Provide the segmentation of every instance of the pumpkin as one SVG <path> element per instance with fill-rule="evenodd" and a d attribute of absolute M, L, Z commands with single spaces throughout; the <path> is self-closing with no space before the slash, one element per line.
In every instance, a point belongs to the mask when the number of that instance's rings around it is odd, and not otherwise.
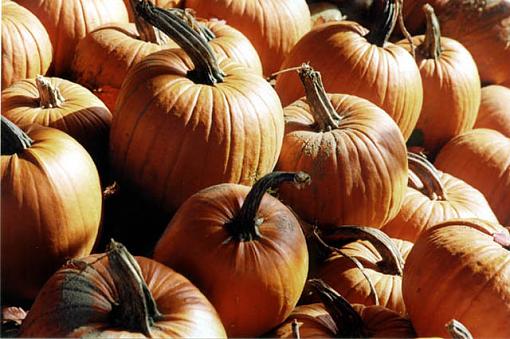
<path fill-rule="evenodd" d="M 201 292 L 184 277 L 166 266 L 145 257 L 133 257 L 123 245 L 112 240 L 106 253 L 92 255 L 82 258 L 69 261 L 52 276 L 36 299 L 28 315 L 22 325 L 20 333 L 21 337 L 86 337 L 90 336 L 110 338 L 179 337 L 199 337 L 206 338 L 226 337 L 224 329 L 214 308 Z"/>
<path fill-rule="evenodd" d="M 481 102 L 476 122 L 474 128 L 487 128 L 496 130 L 510 138 L 510 109 L 509 105 L 510 101 L 510 88 L 497 85 L 490 85 L 481 89 Z"/>
<path fill-rule="evenodd" d="M 282 63 L 293 46 L 303 35 L 309 31 L 311 26 L 310 13 L 305 0 L 186 0 L 186 6 L 196 11 L 197 16 L 205 18 L 216 18 L 224 20 L 230 25 L 237 29 L 249 39 L 257 51 L 262 63 L 263 73 L 267 76 L 279 70 Z"/>
<path fill-rule="evenodd" d="M 413 184 L 408 187 L 402 207 L 397 216 L 381 229 L 391 237 L 409 241 L 414 243 L 421 233 L 438 223 L 457 218 L 478 218 L 494 222 L 498 221 L 482 193 L 463 181 L 447 173 L 439 171 L 423 157 L 409 153 L 409 167 L 419 180 L 418 186 Z"/>
<path fill-rule="evenodd" d="M 387 38 L 392 31 L 397 19 L 398 10 L 395 10 L 395 0 L 386 0 L 376 4 L 378 20 L 374 21 L 369 31 L 355 22 L 348 21 L 334 22 L 316 27 L 304 36 L 292 49 L 281 68 L 286 69 L 307 62 L 323 75 L 324 86 L 332 93 L 340 93 L 354 95 L 367 99 L 380 107 L 394 119 L 407 141 L 417 122 L 422 105 L 423 95 L 422 83 L 418 68 L 412 56 L 402 47 L 389 42 Z M 303 96 L 304 90 L 293 73 L 283 73 L 276 78 L 276 88 L 284 107 Z"/>
<path fill-rule="evenodd" d="M 340 10 L 337 6 L 329 2 L 317 2 L 309 4 L 312 23 L 312 27 L 328 22 L 333 21 L 340 21 L 345 19 Z"/>
<path fill-rule="evenodd" d="M 67 259 L 88 255 L 92 249 L 98 233 L 101 217 L 101 189 L 98 174 L 93 162 L 88 154 L 75 140 L 59 130 L 35 125 L 24 132 L 2 115 L 1 196 L 1 232 L 2 298 L 9 298 L 15 300 L 30 300 L 35 297 L 44 283 Z"/>
<path fill-rule="evenodd" d="M 407 179 L 407 167 L 405 143 L 398 127 L 384 111 L 367 100 L 352 95 L 336 94 L 326 94 L 319 73 L 305 64 L 299 71 L 307 96 L 286 107 L 284 111 L 286 122 L 284 139 L 282 149 L 277 165 L 278 169 L 284 171 L 302 170 L 310 174 L 314 179 L 310 186 L 299 192 L 291 187 L 282 187 L 279 193 L 281 198 L 294 209 L 297 214 L 305 220 L 322 228 L 334 228 L 346 224 L 351 224 L 381 227 L 395 216 L 399 211 L 405 190 Z"/>
<path fill-rule="evenodd" d="M 69 72 L 76 45 L 80 39 L 81 39 L 94 29 L 102 25 L 114 22 L 128 22 L 128 16 L 126 7 L 122 0 L 16 0 L 17 3 L 28 9 L 37 16 L 47 30 L 53 49 L 53 61 L 50 70 L 50 75 L 59 76 L 64 76 Z"/>
<path fill-rule="evenodd" d="M 289 209 L 275 198 L 265 193 L 268 189 L 288 180 L 301 186 L 310 181 L 310 177 L 304 173 L 274 172 L 263 177 L 251 188 L 235 184 L 219 184 L 200 191 L 188 199 L 175 214 L 154 249 L 154 259 L 167 265 L 186 276 L 207 296 L 218 312 L 229 337 L 253 337 L 261 335 L 285 320 L 295 306 L 302 292 L 308 271 L 308 255 L 305 238 L 297 220 Z"/>
<path fill-rule="evenodd" d="M 454 176 L 466 182 L 481 192 L 485 197 L 500 223 L 504 225 L 510 225 L 510 138 L 506 137 L 497 131 L 486 129 L 477 129 L 463 133 L 451 140 L 441 151 L 434 162 L 437 168 Z"/>
<path fill-rule="evenodd" d="M 1 30 L 2 38 L 2 79 L 1 86 L 3 90 L 8 87 L 13 83 L 22 79 L 34 77 L 39 74 L 45 74 L 50 66 L 52 59 L 52 46 L 48 34 L 39 19 L 29 11 L 15 2 L 6 0 L 2 0 L 2 26 Z"/>
<path fill-rule="evenodd" d="M 2 114 L 19 126 L 23 128 L 35 123 L 45 126 L 59 129 L 73 137 L 92 155 L 98 166 L 103 169 L 106 165 L 109 129 L 111 124 L 112 117 L 110 112 L 103 102 L 87 89 L 77 84 L 67 80 L 58 78 L 47 78 L 39 76 L 34 79 L 23 80 L 2 91 Z"/>
<path fill-rule="evenodd" d="M 167 50 L 154 53 L 146 57 L 129 71 L 120 91 L 112 124 L 110 139 L 111 162 L 120 184 L 142 193 L 149 200 L 166 211 L 174 211 L 190 196 L 203 188 L 223 182 L 241 183 L 251 185 L 255 180 L 273 169 L 280 151 L 284 127 L 282 108 L 275 91 L 262 77 L 227 59 L 216 58 L 204 39 L 173 13 L 142 3 L 144 18 L 183 45 L 184 50 Z"/>
<path fill-rule="evenodd" d="M 416 62 L 420 71 L 423 84 L 423 106 L 416 127 L 422 133 L 424 140 L 424 148 L 430 155 L 435 155 L 444 144 L 455 136 L 473 127 L 476 119 L 480 103 L 481 92 L 480 83 L 477 67 L 470 53 L 459 43 L 452 39 L 441 36 L 439 23 L 432 7 L 426 3 L 423 8 L 427 18 L 427 33 L 423 35 L 413 37 L 413 42 L 416 47 Z M 408 41 L 402 41 L 398 43 L 410 50 Z"/>
<path fill-rule="evenodd" d="M 419 336 L 447 336 L 444 324 L 453 318 L 463 323 L 471 332 L 474 338 L 481 337 L 506 337 L 510 331 L 510 256 L 510 235 L 507 229 L 498 224 L 475 219 L 455 219 L 437 225 L 424 232 L 417 240 L 407 259 L 404 271 L 402 287 L 404 299 L 408 313 Z"/>
<path fill-rule="evenodd" d="M 416 337 L 410 320 L 404 318 L 397 313 L 381 306 L 366 306 L 359 304 L 351 304 L 322 280 L 312 278 L 308 283 L 313 292 L 321 299 L 323 303 L 317 303 L 297 306 L 284 323 L 272 332 L 270 336 L 276 338 L 403 338 Z"/>

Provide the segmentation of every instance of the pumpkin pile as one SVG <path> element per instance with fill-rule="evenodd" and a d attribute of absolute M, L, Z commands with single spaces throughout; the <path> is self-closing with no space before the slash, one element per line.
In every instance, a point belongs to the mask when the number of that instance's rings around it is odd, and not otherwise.
<path fill-rule="evenodd" d="M 1 337 L 265 337 L 276 338 L 355 337 L 413 338 L 418 337 L 510 337 L 510 25 L 510 4 L 504 0 L 39 0 L 2 0 L 1 177 Z"/>

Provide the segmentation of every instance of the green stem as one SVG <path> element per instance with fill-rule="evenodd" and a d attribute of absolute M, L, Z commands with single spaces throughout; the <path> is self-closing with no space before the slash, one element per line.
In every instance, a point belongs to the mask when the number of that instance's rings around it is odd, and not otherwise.
<path fill-rule="evenodd" d="M 152 25 L 166 34 L 186 52 L 192 61 L 195 68 L 188 72 L 188 77 L 197 83 L 211 85 L 222 82 L 224 78 L 224 73 L 220 68 L 212 50 L 203 36 L 193 29 L 178 15 L 174 12 L 156 7 L 147 0 L 143 0 L 137 3 L 136 8 L 137 15 L 139 15 Z"/>
<path fill-rule="evenodd" d="M 434 200 L 446 200 L 447 196 L 446 192 L 439 176 L 439 173 L 435 167 L 424 157 L 414 153 L 408 151 L 408 156 L 409 170 L 413 172 L 420 180 L 422 184 L 422 187 L 413 187 L 429 197 L 429 199 Z"/>
<path fill-rule="evenodd" d="M 310 183 L 310 176 L 303 172 L 273 172 L 264 176 L 255 183 L 246 197 L 244 202 L 240 210 L 236 214 L 225 226 L 231 237 L 238 241 L 249 241 L 258 239 L 262 236 L 259 231 L 259 226 L 263 223 L 263 219 L 256 216 L 263 197 L 267 190 L 276 186 L 284 182 L 292 182 L 299 187 Z"/>
<path fill-rule="evenodd" d="M 51 83 L 49 79 L 44 77 L 40 75 L 37 75 L 35 80 L 39 95 L 39 101 L 40 107 L 45 108 L 54 108 L 61 107 L 65 100 L 61 94 L 58 88 Z"/>
<path fill-rule="evenodd" d="M 139 35 L 139 39 L 143 41 L 148 42 L 154 43 L 159 45 L 163 45 L 168 39 L 166 35 L 143 19 L 136 11 L 136 5 L 141 0 L 130 0 L 131 9 L 134 14 L 134 21 Z"/>
<path fill-rule="evenodd" d="M 422 7 L 426 17 L 427 26 L 424 40 L 422 44 L 418 47 L 419 52 L 424 58 L 437 60 L 441 54 L 441 36 L 439 22 L 435 14 L 432 5 L 426 4 Z"/>
<path fill-rule="evenodd" d="M 469 330 L 461 323 L 454 319 L 449 322 L 446 325 L 448 332 L 452 338 L 453 339 L 473 339 L 473 337 Z"/>
<path fill-rule="evenodd" d="M 367 41 L 380 47 L 384 47 L 392 33 L 398 19 L 399 9 L 396 3 L 399 0 L 375 0 L 371 7 L 372 17 L 375 18 L 369 32 L 366 36 Z"/>
<path fill-rule="evenodd" d="M 11 155 L 19 153 L 28 148 L 32 146 L 33 140 L 24 132 L 16 125 L 2 115 L 1 118 L 1 155 Z"/>
<path fill-rule="evenodd" d="M 316 71 L 310 66 L 307 64 L 303 64 L 298 72 L 306 93 L 306 99 L 309 104 L 311 112 L 318 126 L 320 131 L 329 131 L 338 128 L 341 117 L 336 111 L 328 97 L 322 82 L 320 73 Z"/>

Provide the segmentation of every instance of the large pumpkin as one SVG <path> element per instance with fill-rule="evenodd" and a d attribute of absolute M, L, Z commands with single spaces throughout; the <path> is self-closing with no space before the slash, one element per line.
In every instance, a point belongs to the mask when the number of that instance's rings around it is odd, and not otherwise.
<path fill-rule="evenodd" d="M 510 235 L 507 229 L 497 224 L 474 219 L 456 219 L 434 226 L 421 235 L 408 256 L 404 270 L 402 289 L 408 313 L 419 336 L 447 336 L 444 324 L 451 319 L 456 319 L 464 324 L 471 332 L 474 338 L 481 337 L 490 338 L 507 337 L 510 332 L 510 262 Z"/>
<path fill-rule="evenodd" d="M 137 338 L 155 337 L 188 338 L 225 338 L 226 334 L 215 309 L 200 291 L 184 277 L 164 265 L 144 257 L 132 257 L 123 245 L 112 241 L 106 253 L 97 254 L 69 261 L 50 278 L 35 301 L 21 327 L 20 337 L 72 337 Z"/>
<path fill-rule="evenodd" d="M 298 66 L 306 62 L 322 74 L 325 87 L 332 93 L 340 93 L 354 95 L 367 99 L 380 107 L 396 121 L 402 132 L 403 136 L 407 140 L 415 126 L 422 106 L 423 94 L 422 83 L 418 68 L 412 56 L 403 48 L 387 41 L 397 19 L 398 10 L 395 10 L 393 0 L 377 1 L 373 7 L 383 7 L 376 11 L 378 20 L 374 21 L 369 31 L 358 24 L 350 21 L 344 21 L 326 24 L 317 27 L 308 33 L 296 44 L 283 64 L 282 69 Z M 304 91 L 294 73 L 283 73 L 276 78 L 276 89 L 284 107 L 303 96 Z"/>
<path fill-rule="evenodd" d="M 436 158 L 435 165 L 441 170 L 463 180 L 480 191 L 484 195 L 497 218 L 502 225 L 510 225 L 510 139 L 496 131 L 488 129 L 476 129 L 464 133 L 451 140 L 441 151 Z"/>
<path fill-rule="evenodd" d="M 194 9 L 199 17 L 208 18 L 217 18 L 225 20 L 230 25 L 242 32 L 251 42 L 257 51 L 262 62 L 263 72 L 267 76 L 279 70 L 280 66 L 291 49 L 302 36 L 310 30 L 311 22 L 309 10 L 305 0 L 186 0 L 186 7 Z"/>
<path fill-rule="evenodd" d="M 2 79 L 1 86 L 3 90 L 16 81 L 27 78 L 32 78 L 40 74 L 45 74 L 50 66 L 52 59 L 52 47 L 48 33 L 37 17 L 29 11 L 15 2 L 8 0 L 2 0 L 2 26 L 1 30 L 2 38 Z"/>
<path fill-rule="evenodd" d="M 251 188 L 235 184 L 219 184 L 198 192 L 187 200 L 176 213 L 155 247 L 154 259 L 168 265 L 186 276 L 201 289 L 218 311 L 229 337 L 254 337 L 265 333 L 285 320 L 295 306 L 302 292 L 308 271 L 308 255 L 305 238 L 298 222 L 291 211 L 275 198 L 264 192 L 286 180 L 302 185 L 309 181 L 309 176 L 303 173 L 274 172 L 263 177 Z"/>
<path fill-rule="evenodd" d="M 367 100 L 355 96 L 339 94 L 326 94 L 318 73 L 305 64 L 299 72 L 305 87 L 307 96 L 286 107 L 284 111 L 286 121 L 284 141 L 277 168 L 283 171 L 304 170 L 314 178 L 310 186 L 300 191 L 290 187 L 281 187 L 280 197 L 293 208 L 300 217 L 323 228 L 339 227 L 345 224 L 363 225 L 380 227 L 393 218 L 399 211 L 405 190 L 407 179 L 407 163 L 405 144 L 398 127 L 384 111 Z"/>
<path fill-rule="evenodd" d="M 498 85 L 491 85 L 483 88 L 481 92 L 482 94 L 480 107 L 474 128 L 486 128 L 493 129 L 498 131 L 510 139 L 510 88 Z"/>
<path fill-rule="evenodd" d="M 19 4 L 28 9 L 38 17 L 48 32 L 53 48 L 53 61 L 50 75 L 63 76 L 69 72 L 76 45 L 80 39 L 81 39 L 94 29 L 102 25 L 114 22 L 128 22 L 128 15 L 126 7 L 122 0 L 16 0 Z"/>
<path fill-rule="evenodd" d="M 131 68 L 120 91 L 111 130 L 110 143 L 112 166 L 122 182 L 133 187 L 147 198 L 167 210 L 174 210 L 191 195 L 203 188 L 223 182 L 241 183 L 251 185 L 256 179 L 272 170 L 279 154 L 283 137 L 284 123 L 281 105 L 275 92 L 262 77 L 227 59 L 220 59 L 219 63 L 205 40 L 174 14 L 142 3 L 149 20 L 183 46 L 184 50 L 167 50 L 153 53 Z M 181 41 L 177 41 L 178 35 L 182 37 Z M 170 22 L 176 23 L 173 27 Z"/>
<path fill-rule="evenodd" d="M 1 197 L 1 232 L 2 298 L 31 300 L 35 297 L 46 280 L 69 258 L 84 256 L 89 254 L 97 237 L 101 216 L 101 189 L 97 172 L 92 160 L 85 150 L 72 138 L 59 130 L 38 126 L 28 129 L 26 134 L 2 116 Z"/>

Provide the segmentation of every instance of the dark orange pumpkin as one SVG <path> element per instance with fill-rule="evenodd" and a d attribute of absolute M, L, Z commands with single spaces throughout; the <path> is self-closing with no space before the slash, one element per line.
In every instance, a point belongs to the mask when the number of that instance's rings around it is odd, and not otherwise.
<path fill-rule="evenodd" d="M 22 337 L 72 337 L 137 338 L 156 337 L 209 338 L 226 337 L 224 329 L 214 308 L 201 292 L 185 278 L 171 269 L 150 259 L 142 257 L 133 258 L 122 244 L 112 241 L 106 253 L 93 255 L 69 261 L 49 279 L 35 301 L 19 332 Z"/>
<path fill-rule="evenodd" d="M 305 238 L 297 220 L 289 209 L 275 198 L 265 193 L 267 189 L 285 181 L 290 181 L 302 185 L 309 181 L 311 177 L 303 173 L 274 172 L 260 179 L 251 189 L 247 186 L 232 184 L 220 184 L 201 191 L 189 198 L 176 213 L 154 249 L 154 259 L 168 265 L 186 276 L 201 289 L 218 311 L 229 337 L 254 337 L 265 333 L 285 320 L 295 306 L 302 292 L 308 271 L 308 255 Z"/>
<path fill-rule="evenodd" d="M 474 128 L 486 128 L 493 129 L 498 131 L 510 139 L 510 88 L 497 85 L 491 85 L 482 88 L 481 92 L 482 94 L 480 107 L 477 119 Z"/>

